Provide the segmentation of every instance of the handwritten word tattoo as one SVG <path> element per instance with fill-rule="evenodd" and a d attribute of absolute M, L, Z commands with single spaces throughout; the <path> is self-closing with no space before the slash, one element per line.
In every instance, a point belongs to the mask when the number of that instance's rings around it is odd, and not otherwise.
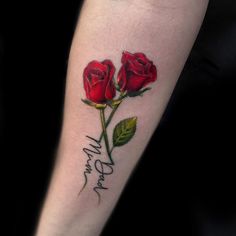
<path fill-rule="evenodd" d="M 148 84 L 157 80 L 157 69 L 153 62 L 148 59 L 144 53 L 134 53 L 134 54 L 124 51 L 122 55 L 121 62 L 122 64 L 115 81 L 114 76 L 116 70 L 111 60 L 105 60 L 101 62 L 93 60 L 85 67 L 83 74 L 83 82 L 86 95 L 86 99 L 82 99 L 83 102 L 91 107 L 97 109 L 100 113 L 101 133 L 98 139 L 88 136 L 85 137 L 89 140 L 89 147 L 82 149 L 87 158 L 84 171 L 84 184 L 79 194 L 84 190 L 87 185 L 89 175 L 94 174 L 97 179 L 96 184 L 92 189 L 97 194 L 98 200 L 100 204 L 102 191 L 109 189 L 105 184 L 106 177 L 113 174 L 115 166 L 115 162 L 112 155 L 113 150 L 124 145 L 130 141 L 135 134 L 137 126 L 137 117 L 135 116 L 126 118 L 117 123 L 113 129 L 113 134 L 111 139 L 109 139 L 107 131 L 109 125 L 117 110 L 120 106 L 124 99 L 131 98 L 138 96 L 142 96 L 147 91 L 151 89 L 150 87 L 146 87 Z M 106 162 L 102 156 L 102 144 L 103 139 L 105 144 Z M 110 114 L 106 119 L 105 115 L 105 109 L 110 109 Z"/>

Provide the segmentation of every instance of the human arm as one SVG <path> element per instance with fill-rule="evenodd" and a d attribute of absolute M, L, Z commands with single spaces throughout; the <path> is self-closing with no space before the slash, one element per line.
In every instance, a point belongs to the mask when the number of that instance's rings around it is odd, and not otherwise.
<path fill-rule="evenodd" d="M 68 70 L 63 124 L 57 159 L 52 179 L 40 219 L 36 235 L 40 236 L 79 235 L 84 236 L 99 235 L 118 199 L 134 167 L 140 158 L 161 117 L 199 29 L 207 6 L 207 0 L 169 0 L 164 2 L 157 0 L 136 1 L 116 0 L 86 0 L 83 6 L 74 37 L 70 53 Z M 107 59 L 111 60 L 116 70 L 114 78 L 117 79 L 121 66 L 121 59 L 123 51 L 144 53 L 157 69 L 157 78 L 144 87 L 151 87 L 151 90 L 144 92 L 143 96 L 131 97 L 125 97 L 112 118 L 111 122 L 107 128 L 107 134 L 109 145 L 109 152 L 113 145 L 113 130 L 117 123 L 127 118 L 137 117 L 136 131 L 128 143 L 113 149 L 112 154 L 113 166 L 104 165 L 105 171 L 103 179 L 98 186 L 101 174 L 101 167 L 96 160 L 101 160 L 106 163 L 110 160 L 105 143 L 105 138 L 98 142 L 102 132 L 101 117 L 101 111 L 80 101 L 86 97 L 83 81 L 86 76 L 84 70 L 91 61 L 96 60 L 101 62 Z M 113 110 L 107 106 L 105 109 L 106 121 Z M 92 149 L 90 144 L 96 145 L 97 149 Z M 113 97 L 112 93 L 106 97 Z"/>

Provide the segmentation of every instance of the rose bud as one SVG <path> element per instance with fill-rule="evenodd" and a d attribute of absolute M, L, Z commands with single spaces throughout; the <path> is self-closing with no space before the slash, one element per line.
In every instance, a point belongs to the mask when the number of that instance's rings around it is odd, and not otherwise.
<path fill-rule="evenodd" d="M 157 77 L 157 70 L 155 65 L 142 53 L 136 53 L 132 54 L 128 52 L 124 51 L 121 59 L 122 65 L 119 71 L 117 81 L 121 91 L 134 92 L 138 91 L 150 83 L 156 81 Z"/>
<path fill-rule="evenodd" d="M 84 70 L 83 76 L 84 88 L 86 92 L 86 97 L 91 101 L 95 103 L 105 103 L 109 100 L 113 99 L 114 98 L 116 94 L 116 90 L 113 81 L 113 77 L 115 72 L 115 68 L 113 64 L 110 60 L 105 60 L 101 62 L 95 61 L 91 61 Z"/>

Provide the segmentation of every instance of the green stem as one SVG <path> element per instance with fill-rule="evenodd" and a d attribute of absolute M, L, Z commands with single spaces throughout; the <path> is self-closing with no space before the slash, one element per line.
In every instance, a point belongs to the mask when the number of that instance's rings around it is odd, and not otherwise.
<path fill-rule="evenodd" d="M 115 106 L 109 116 L 105 124 L 106 129 L 107 128 L 111 121 L 114 115 L 120 104 L 119 104 Z M 102 139 L 104 134 L 104 132 L 103 130 L 100 136 L 99 141 L 100 143 Z"/>
<path fill-rule="evenodd" d="M 114 164 L 111 154 L 109 144 L 107 133 L 106 129 L 106 125 L 105 118 L 104 109 L 101 109 L 100 111 L 100 115 L 102 127 L 104 139 L 107 153 L 109 158 L 112 165 L 114 165 Z"/>
<path fill-rule="evenodd" d="M 106 129 L 107 128 L 111 121 L 116 111 L 125 97 L 128 95 L 124 93 L 121 93 L 118 99 L 119 100 L 120 98 L 121 102 L 114 107 L 107 120 L 105 124 Z M 103 137 L 103 133 L 104 135 L 103 130 L 99 138 L 99 141 L 100 143 Z"/>
<path fill-rule="evenodd" d="M 111 154 L 114 148 L 114 146 L 112 146 L 112 148 L 110 150 L 110 154 Z"/>

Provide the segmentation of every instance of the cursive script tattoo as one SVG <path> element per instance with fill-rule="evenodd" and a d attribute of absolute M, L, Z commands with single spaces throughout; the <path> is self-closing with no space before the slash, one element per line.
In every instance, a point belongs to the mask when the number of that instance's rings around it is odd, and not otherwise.
<path fill-rule="evenodd" d="M 83 191 L 87 184 L 88 180 L 88 175 L 96 174 L 97 178 L 96 185 L 92 188 L 98 197 L 98 201 L 100 204 L 101 196 L 101 192 L 109 188 L 105 185 L 105 178 L 108 176 L 113 174 L 115 164 L 112 155 L 114 148 L 120 147 L 128 143 L 136 133 L 137 121 L 137 117 L 135 116 L 124 119 L 117 123 L 113 130 L 112 142 L 108 136 L 107 129 L 114 115 L 124 99 L 142 96 L 145 92 L 150 90 L 152 88 L 146 87 L 148 84 L 157 80 L 157 69 L 153 62 L 147 58 L 145 54 L 141 53 L 134 53 L 134 54 L 124 51 L 122 55 L 121 62 L 122 64 L 119 70 L 116 81 L 114 78 L 116 68 L 115 67 L 111 60 L 105 60 L 101 62 L 93 60 L 85 67 L 83 74 L 83 81 L 87 99 L 81 99 L 85 104 L 97 109 L 100 113 L 100 118 L 102 131 L 98 140 L 89 136 L 85 136 L 90 140 L 89 148 L 83 148 L 83 152 L 87 155 L 87 160 L 85 166 L 84 175 L 85 179 L 84 184 L 79 194 Z M 104 140 L 106 157 L 101 154 L 102 147 L 101 142 Z M 112 109 L 106 120 L 105 114 L 105 109 Z M 120 95 L 116 98 L 117 92 Z"/>
<path fill-rule="evenodd" d="M 92 137 L 88 136 L 86 136 L 92 143 L 89 144 L 90 147 L 88 148 L 83 148 L 83 151 L 86 155 L 88 159 L 87 160 L 85 165 L 84 176 L 85 179 L 84 184 L 82 188 L 79 193 L 80 194 L 83 190 L 87 184 L 88 180 L 88 176 L 87 175 L 91 174 L 91 173 L 93 169 L 92 168 L 91 162 L 94 157 L 94 153 L 96 155 L 101 155 L 101 151 L 100 150 L 102 147 L 99 141 Z"/>
<path fill-rule="evenodd" d="M 96 170 L 99 174 L 99 178 L 97 182 L 97 187 L 96 185 L 93 189 L 97 194 L 99 199 L 98 200 L 100 204 L 101 195 L 99 191 L 102 190 L 106 190 L 109 188 L 105 187 L 104 187 L 103 183 L 105 180 L 105 176 L 110 175 L 113 173 L 113 164 L 111 163 L 103 162 L 100 160 L 96 160 L 95 163 L 95 168 Z"/>

